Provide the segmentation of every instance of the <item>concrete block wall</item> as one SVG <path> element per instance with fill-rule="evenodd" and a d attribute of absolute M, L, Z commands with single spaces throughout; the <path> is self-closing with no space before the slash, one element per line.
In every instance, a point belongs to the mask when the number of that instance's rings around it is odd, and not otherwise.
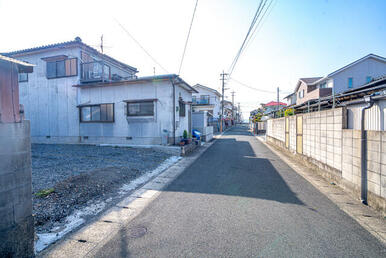
<path fill-rule="evenodd" d="M 32 214 L 32 199 L 31 170 L 30 126 L 28 121 L 24 121 L 19 123 L 0 123 L 0 257 L 33 257 L 33 251 L 34 229 Z"/>
<path fill-rule="evenodd" d="M 342 133 L 345 123 L 346 117 L 344 108 L 338 108 L 334 109 L 297 115 L 289 117 L 289 131 L 290 139 L 289 150 L 296 153 L 296 116 L 303 116 L 303 155 L 310 157 L 319 162 L 326 164 L 332 168 L 338 170 L 342 170 Z M 280 118 L 278 119 L 272 119 L 268 120 L 267 135 L 280 141 L 285 142 L 285 118 Z"/>
<path fill-rule="evenodd" d="M 285 142 L 285 118 L 280 118 L 276 119 L 271 119 L 267 121 L 267 135 L 279 140 L 283 142 Z"/>
<path fill-rule="evenodd" d="M 302 158 L 312 163 L 321 169 L 328 172 L 327 174 L 341 183 L 341 185 L 355 194 L 360 197 L 361 175 L 361 134 L 360 130 L 345 129 L 347 124 L 347 113 L 345 108 L 334 109 L 297 115 L 289 118 L 290 126 L 290 144 L 289 151 L 296 154 L 296 116 L 303 116 L 303 153 Z M 368 178 L 369 204 L 385 212 L 386 212 L 386 131 L 371 131 L 370 129 L 367 133 L 367 170 Z M 268 119 L 267 140 L 274 144 L 284 148 L 286 141 L 280 136 L 285 134 L 285 128 L 280 127 L 282 119 Z"/>
<path fill-rule="evenodd" d="M 367 168 L 368 190 L 374 194 L 381 197 L 386 198 L 386 131 L 367 131 Z M 343 160 L 342 177 L 351 183 L 357 188 L 359 189 L 361 185 L 361 135 L 360 130 L 354 130 L 348 129 L 343 131 Z"/>
<path fill-rule="evenodd" d="M 296 152 L 296 117 L 289 117 L 289 147 L 292 152 Z"/>
<path fill-rule="evenodd" d="M 303 114 L 303 154 L 327 165 L 335 169 L 340 170 L 342 169 L 342 131 L 344 127 L 345 115 L 345 109 L 341 108 Z"/>

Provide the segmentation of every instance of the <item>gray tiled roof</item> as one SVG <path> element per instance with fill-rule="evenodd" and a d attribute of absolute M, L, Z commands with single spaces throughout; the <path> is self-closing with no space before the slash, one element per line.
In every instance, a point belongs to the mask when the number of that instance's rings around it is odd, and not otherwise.
<path fill-rule="evenodd" d="M 13 51 L 5 53 L 1 53 L 2 55 L 11 57 L 21 55 L 25 53 L 28 53 L 42 50 L 47 49 L 62 47 L 67 47 L 72 45 L 76 46 L 79 45 L 85 47 L 89 50 L 110 60 L 111 61 L 116 63 L 128 69 L 134 70 L 134 71 L 138 72 L 137 68 L 131 66 L 117 60 L 111 57 L 101 53 L 99 51 L 92 47 L 82 42 L 81 38 L 77 36 L 74 40 L 70 41 L 63 42 L 36 47 Z"/>

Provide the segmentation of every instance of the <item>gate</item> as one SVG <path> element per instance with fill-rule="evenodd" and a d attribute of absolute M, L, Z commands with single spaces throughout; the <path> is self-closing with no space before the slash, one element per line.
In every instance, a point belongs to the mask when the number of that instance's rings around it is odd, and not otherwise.
<path fill-rule="evenodd" d="M 285 119 L 285 146 L 288 150 L 289 148 L 289 119 L 287 116 Z"/>
<path fill-rule="evenodd" d="M 297 153 L 302 154 L 303 152 L 303 121 L 302 116 L 296 116 L 296 149 Z"/>

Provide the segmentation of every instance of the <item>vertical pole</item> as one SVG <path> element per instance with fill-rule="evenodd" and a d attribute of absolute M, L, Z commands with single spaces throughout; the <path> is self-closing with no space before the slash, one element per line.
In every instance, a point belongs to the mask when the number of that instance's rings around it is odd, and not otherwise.
<path fill-rule="evenodd" d="M 228 75 L 224 73 L 224 70 L 221 75 L 221 79 L 219 80 L 222 80 L 222 98 L 221 111 L 220 128 L 220 132 L 223 132 L 223 126 L 224 110 L 224 98 L 225 82 L 225 75 Z"/>
<path fill-rule="evenodd" d="M 235 118 L 234 109 L 235 111 L 234 104 L 234 97 L 235 93 L 233 90 L 231 94 L 232 94 L 232 117 L 233 121 Z"/>
<path fill-rule="evenodd" d="M 279 109 L 280 108 L 279 103 L 279 87 L 277 87 L 277 109 Z"/>
<path fill-rule="evenodd" d="M 319 95 L 318 104 L 318 110 L 319 112 L 321 108 L 320 97 Z"/>
<path fill-rule="evenodd" d="M 335 108 L 335 96 L 334 85 L 332 89 L 333 97 L 333 107 L 331 108 Z"/>

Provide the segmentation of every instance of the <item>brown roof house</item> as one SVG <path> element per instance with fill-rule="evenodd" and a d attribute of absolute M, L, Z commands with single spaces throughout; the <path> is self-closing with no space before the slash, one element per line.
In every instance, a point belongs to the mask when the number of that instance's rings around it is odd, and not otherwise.
<path fill-rule="evenodd" d="M 322 86 L 319 85 L 318 82 L 323 77 L 312 77 L 310 78 L 300 78 L 297 84 L 295 89 L 296 97 L 296 105 L 298 105 L 306 102 L 309 100 L 313 99 L 317 99 L 321 97 L 327 96 L 332 94 L 332 88 L 327 87 L 327 84 Z"/>

